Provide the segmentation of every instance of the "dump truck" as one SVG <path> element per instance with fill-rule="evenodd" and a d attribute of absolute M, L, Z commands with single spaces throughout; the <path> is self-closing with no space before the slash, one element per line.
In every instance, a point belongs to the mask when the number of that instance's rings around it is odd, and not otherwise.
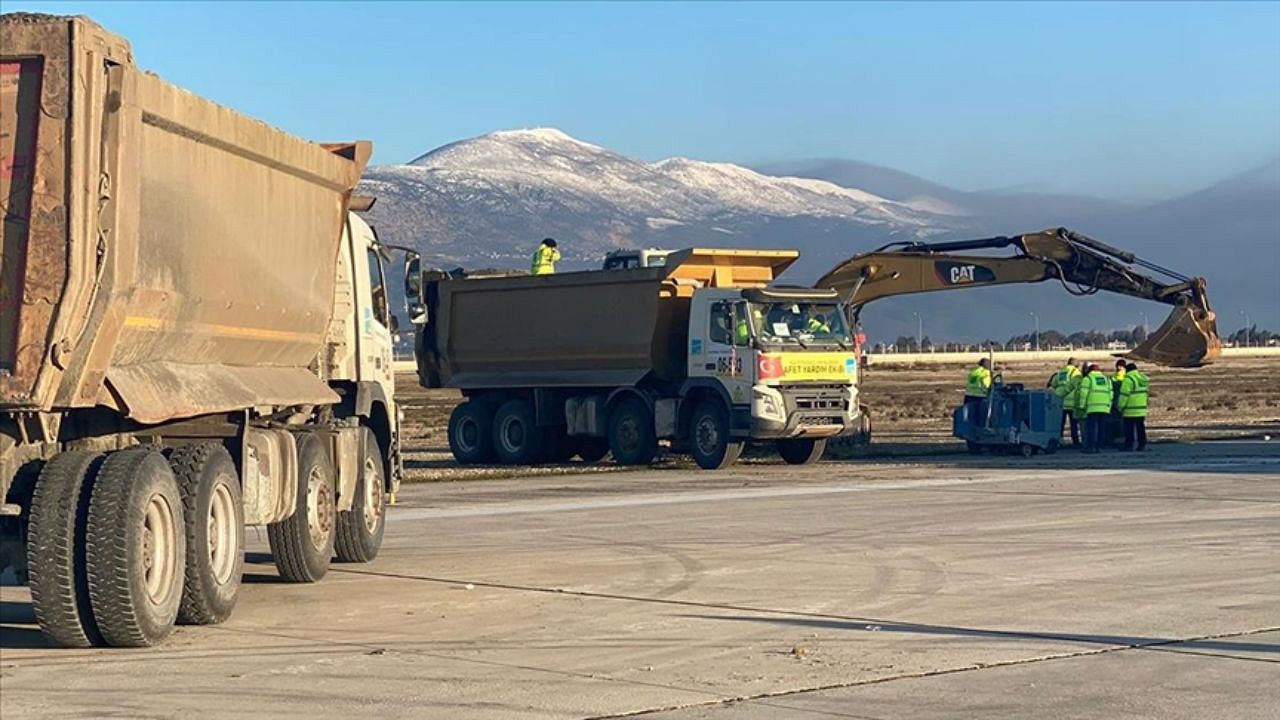
<path fill-rule="evenodd" d="M 669 441 L 672 450 L 690 452 L 701 468 L 716 469 L 732 465 L 748 441 L 773 441 L 787 463 L 811 463 L 821 458 L 827 439 L 858 429 L 857 354 L 845 323 L 845 310 L 834 290 L 774 286 L 772 281 L 798 258 L 796 251 L 691 249 L 672 252 L 663 266 L 575 272 L 541 276 L 459 276 L 441 272 L 422 273 L 415 259 L 406 267 L 406 293 L 415 312 L 420 380 L 427 388 L 455 388 L 467 396 L 450 417 L 448 435 L 451 451 L 460 463 L 526 464 L 577 457 L 594 462 L 609 452 L 620 465 L 645 465 L 655 459 L 661 441 Z"/>
<path fill-rule="evenodd" d="M 0 295 L 0 564 L 29 582 L 34 613 L 45 636 L 60 646 L 146 646 L 162 640 L 176 623 L 215 624 L 230 615 L 241 583 L 245 525 L 265 525 L 278 572 L 287 581 L 314 582 L 325 574 L 332 559 L 364 563 L 377 555 L 385 527 L 385 499 L 396 489 L 401 467 L 391 365 L 391 323 L 379 244 L 372 229 L 353 213 L 369 203 L 351 194 L 372 151 L 367 141 L 324 146 L 304 141 L 176 87 L 135 65 L 129 43 L 83 17 L 6 14 L 0 18 L 0 198 L 4 205 Z"/>

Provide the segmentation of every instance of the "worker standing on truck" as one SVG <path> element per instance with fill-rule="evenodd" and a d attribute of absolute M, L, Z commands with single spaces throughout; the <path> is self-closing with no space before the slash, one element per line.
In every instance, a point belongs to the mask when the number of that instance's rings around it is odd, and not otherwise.
<path fill-rule="evenodd" d="M 964 403 L 970 422 L 978 422 L 975 413 L 981 414 L 981 404 L 986 398 L 992 382 L 992 376 L 990 366 L 990 361 L 986 358 L 981 358 L 966 378 Z"/>
<path fill-rule="evenodd" d="M 557 248 L 557 242 L 551 238 L 545 238 L 532 256 L 531 273 L 535 275 L 555 274 L 555 263 L 561 259 L 561 255 Z"/>
<path fill-rule="evenodd" d="M 1137 368 L 1136 363 L 1130 362 L 1126 364 L 1126 372 L 1122 383 L 1117 402 L 1123 418 L 1124 438 L 1123 451 L 1144 451 L 1147 443 L 1145 424 L 1148 408 L 1149 378 Z"/>
<path fill-rule="evenodd" d="M 1048 386 L 1063 402 L 1063 413 L 1062 426 L 1060 426 L 1060 436 L 1068 421 L 1070 425 L 1070 432 L 1073 446 L 1078 446 L 1080 442 L 1079 433 L 1079 423 L 1073 411 L 1074 407 L 1074 394 L 1081 372 L 1074 358 L 1069 358 L 1065 366 L 1051 376 Z"/>
<path fill-rule="evenodd" d="M 1098 453 L 1105 439 L 1104 436 L 1107 419 L 1111 412 L 1113 401 L 1113 391 L 1111 381 L 1096 364 L 1091 364 L 1089 371 L 1082 379 L 1081 384 L 1085 397 L 1086 424 L 1085 433 L 1085 452 L 1091 454 Z"/>

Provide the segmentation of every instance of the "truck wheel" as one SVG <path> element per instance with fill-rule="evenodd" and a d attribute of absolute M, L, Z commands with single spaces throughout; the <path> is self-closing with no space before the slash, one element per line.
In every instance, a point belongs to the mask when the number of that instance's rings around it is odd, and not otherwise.
<path fill-rule="evenodd" d="M 529 465 L 537 461 L 541 447 L 541 434 L 535 423 L 534 409 L 528 401 L 521 398 L 514 398 L 502 404 L 495 414 L 493 424 L 493 446 L 500 463 L 511 465 Z"/>
<path fill-rule="evenodd" d="M 824 454 L 828 440 L 824 439 L 784 439 L 777 442 L 779 454 L 786 463 L 794 465 L 806 465 L 814 463 L 820 460 Z"/>
<path fill-rule="evenodd" d="M 328 571 L 334 548 L 335 500 L 334 471 L 323 442 L 311 432 L 298 435 L 298 476 L 295 512 L 288 519 L 268 525 L 268 541 L 280 576 L 290 582 L 308 583 L 320 581 Z"/>
<path fill-rule="evenodd" d="M 173 628 L 182 598 L 186 551 L 186 538 L 181 492 L 169 464 L 159 452 L 145 447 L 136 447 L 108 454 L 95 480 L 88 513 L 86 551 L 89 592 L 94 615 L 104 639 L 109 645 L 139 647 L 154 645 L 167 636 Z"/>
<path fill-rule="evenodd" d="M 610 412 L 608 423 L 608 447 L 617 463 L 624 466 L 645 465 L 652 463 L 658 448 L 653 418 L 646 404 L 637 397 L 629 397 L 618 402 Z"/>
<path fill-rule="evenodd" d="M 720 400 L 702 400 L 695 408 L 691 421 L 691 433 L 690 450 L 700 468 L 711 470 L 722 469 L 731 465 L 737 460 L 744 446 L 743 441 L 732 441 L 730 434 L 730 421 L 728 411 Z"/>
<path fill-rule="evenodd" d="M 385 476 L 382 454 L 374 433 L 368 428 L 363 428 L 362 444 L 364 449 L 360 460 L 361 474 L 357 482 L 352 509 L 338 513 L 335 546 L 339 561 L 364 563 L 372 561 L 379 552 L 385 530 Z"/>
<path fill-rule="evenodd" d="M 576 436 L 577 454 L 585 463 L 595 463 L 601 461 L 610 451 L 609 444 L 607 438 L 603 438 L 590 436 Z"/>
<path fill-rule="evenodd" d="M 450 449 L 457 462 L 464 465 L 482 464 L 492 462 L 494 455 L 493 435 L 492 431 L 493 415 L 491 408 L 487 403 L 474 400 L 470 400 L 455 407 L 450 417 L 448 428 L 448 440 Z"/>
<path fill-rule="evenodd" d="M 85 535 L 92 479 L 102 458 L 100 454 L 74 451 L 59 454 L 44 465 L 37 480 L 31 501 L 26 552 L 33 609 L 43 634 L 56 645 L 66 647 L 86 647 L 103 644 L 90 605 L 85 557 Z"/>
<path fill-rule="evenodd" d="M 180 448 L 170 453 L 169 460 L 180 489 L 186 521 L 186 573 L 178 620 L 181 624 L 204 625 L 221 623 L 229 617 L 236 603 L 243 573 L 244 551 L 243 505 L 238 475 L 230 454 L 221 444 L 212 442 Z"/>

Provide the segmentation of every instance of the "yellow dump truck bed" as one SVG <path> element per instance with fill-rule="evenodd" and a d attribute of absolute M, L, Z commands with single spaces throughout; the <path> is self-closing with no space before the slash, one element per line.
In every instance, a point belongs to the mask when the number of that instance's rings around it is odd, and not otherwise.
<path fill-rule="evenodd" d="M 328 401 L 334 396 L 309 367 L 321 352 L 332 310 L 336 260 L 348 200 L 370 152 L 367 143 L 331 148 L 308 142 L 194 95 L 135 67 L 128 43 L 86 19 L 10 13 L 0 18 L 0 153 L 6 172 L 0 174 L 0 197 L 7 198 L 0 277 L 0 407 L 44 409 L 106 404 L 142 421 L 154 421 L 252 405 Z"/>

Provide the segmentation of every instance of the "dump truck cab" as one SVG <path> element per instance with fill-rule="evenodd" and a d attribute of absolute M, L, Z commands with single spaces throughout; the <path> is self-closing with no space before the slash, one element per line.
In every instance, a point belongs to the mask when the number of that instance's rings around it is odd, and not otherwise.
<path fill-rule="evenodd" d="M 713 378 L 722 385 L 736 416 L 735 432 L 751 439 L 825 438 L 851 432 L 858 417 L 856 356 L 853 338 L 846 327 L 844 307 L 834 291 L 794 288 L 765 288 L 742 290 L 707 289 L 693 296 L 690 321 L 689 378 L 694 379 Z"/>
<path fill-rule="evenodd" d="M 626 249 L 610 251 L 606 255 L 603 265 L 604 270 L 620 270 L 653 267 L 665 267 L 668 256 L 674 251 L 653 248 L 645 249 Z"/>

